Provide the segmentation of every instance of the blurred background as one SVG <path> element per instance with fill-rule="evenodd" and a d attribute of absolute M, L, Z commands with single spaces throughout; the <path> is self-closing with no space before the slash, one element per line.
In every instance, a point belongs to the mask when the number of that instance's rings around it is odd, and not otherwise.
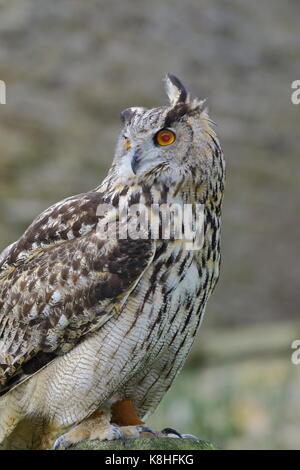
<path fill-rule="evenodd" d="M 51 204 L 67 196 L 91 189 L 99 184 L 110 166 L 120 125 L 119 116 L 121 110 L 131 105 L 156 106 L 166 102 L 162 80 L 166 72 L 177 74 L 196 96 L 207 98 L 211 116 L 218 124 L 218 132 L 227 160 L 227 182 L 223 214 L 223 264 L 220 282 L 208 304 L 207 315 L 187 365 L 151 420 L 154 426 L 171 426 L 212 441 L 226 449 L 300 449 L 300 368 L 291 363 L 291 341 L 300 339 L 299 296 L 300 266 L 298 252 L 300 234 L 299 135 L 299 106 L 291 104 L 291 83 L 299 78 L 300 45 L 299 34 L 300 3 L 296 0 L 184 0 L 125 0 L 112 2 L 108 0 L 0 0 L 0 78 L 7 83 L 7 105 L 0 105 L 0 250 L 18 238 L 34 217 Z"/>

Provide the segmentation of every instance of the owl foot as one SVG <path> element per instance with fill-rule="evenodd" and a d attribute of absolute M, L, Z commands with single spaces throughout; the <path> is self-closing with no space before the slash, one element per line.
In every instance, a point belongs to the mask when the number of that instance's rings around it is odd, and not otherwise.
<path fill-rule="evenodd" d="M 90 440 L 94 440 L 107 441 L 119 439 L 124 440 L 125 436 L 121 429 L 118 427 L 113 425 L 94 427 L 90 430 L 86 428 L 81 425 L 78 425 L 65 434 L 61 435 L 55 442 L 52 448 L 53 450 L 57 450 L 61 448 L 67 449 L 71 447 L 75 444 L 82 441 Z"/>
<path fill-rule="evenodd" d="M 126 439 L 144 437 L 162 437 L 175 438 L 188 439 L 196 441 L 200 441 L 197 437 L 191 434 L 182 434 L 171 428 L 166 428 L 158 433 L 149 427 L 141 425 L 131 426 L 119 426 L 111 424 L 87 426 L 85 421 L 58 438 L 55 442 L 52 448 L 54 450 L 59 450 L 60 448 L 67 449 L 82 441 L 91 440 L 109 441 L 116 440 L 120 440 L 125 441 Z"/>
<path fill-rule="evenodd" d="M 159 434 L 159 436 L 164 437 L 177 438 L 188 439 L 196 441 L 200 441 L 201 440 L 197 437 L 191 434 L 185 434 L 187 433 L 182 434 L 180 433 L 176 430 L 172 428 L 164 428 Z"/>
<path fill-rule="evenodd" d="M 91 440 L 109 441 L 114 440 L 120 440 L 124 441 L 129 438 L 148 437 L 156 437 L 157 433 L 147 426 L 125 426 L 121 427 L 110 424 L 106 426 L 94 426 L 90 429 L 82 423 L 75 427 L 65 434 L 61 435 L 55 442 L 52 448 L 54 450 L 58 450 L 61 448 L 66 449 L 71 447 L 77 443 L 82 441 Z"/>

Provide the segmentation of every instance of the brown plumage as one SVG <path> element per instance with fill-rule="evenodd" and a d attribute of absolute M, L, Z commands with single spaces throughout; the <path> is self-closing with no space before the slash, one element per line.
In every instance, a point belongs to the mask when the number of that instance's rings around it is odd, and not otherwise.
<path fill-rule="evenodd" d="M 166 86 L 171 105 L 154 109 L 130 108 L 121 114 L 124 127 L 118 143 L 115 160 L 104 182 L 93 191 L 69 198 L 51 207 L 38 217 L 19 240 L 0 255 L 0 395 L 0 439 L 3 448 L 48 448 L 56 437 L 71 426 L 78 425 L 60 439 L 71 444 L 83 438 L 113 439 L 118 437 L 123 428 L 116 428 L 115 424 L 129 425 L 123 431 L 128 435 L 138 435 L 136 424 L 154 411 L 181 368 L 192 344 L 209 296 L 219 276 L 220 250 L 220 218 L 224 181 L 224 163 L 221 149 L 202 101 L 190 99 L 181 83 L 173 76 L 168 76 Z M 125 221 L 120 217 L 114 222 L 112 210 L 99 215 L 99 207 L 106 203 L 117 209 L 121 205 L 143 204 L 150 218 L 156 204 L 204 204 L 204 244 L 199 250 L 187 249 L 185 241 L 176 237 L 152 239 L 148 234 L 139 239 L 114 237 L 113 230 L 122 230 Z M 158 146 L 155 135 L 162 129 L 170 131 L 175 138 L 171 145 Z M 99 235 L 99 222 L 105 222 L 108 232 L 107 240 Z M 133 410 L 128 411 L 129 401 Z"/>

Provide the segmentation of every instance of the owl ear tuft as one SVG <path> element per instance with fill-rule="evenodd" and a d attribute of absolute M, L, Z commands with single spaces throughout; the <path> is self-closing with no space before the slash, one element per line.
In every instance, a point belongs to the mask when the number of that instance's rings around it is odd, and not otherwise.
<path fill-rule="evenodd" d="M 165 80 L 165 86 L 166 92 L 170 102 L 171 106 L 174 106 L 179 103 L 185 103 L 187 99 L 187 92 L 185 88 L 178 78 L 172 74 L 167 74 Z"/>

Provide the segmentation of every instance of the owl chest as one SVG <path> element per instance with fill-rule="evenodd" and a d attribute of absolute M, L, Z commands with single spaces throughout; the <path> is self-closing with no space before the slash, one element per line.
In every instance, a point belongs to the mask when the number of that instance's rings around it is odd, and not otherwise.
<path fill-rule="evenodd" d="M 146 368 L 157 361 L 157 357 L 162 357 L 166 354 L 172 357 L 178 356 L 178 352 L 185 357 L 193 341 L 202 318 L 208 298 L 218 277 L 219 269 L 219 253 L 211 248 L 213 244 L 212 239 L 217 240 L 218 232 L 209 227 L 206 230 L 204 243 L 201 250 L 187 250 L 182 240 L 176 240 L 169 242 L 163 246 L 159 245 L 157 250 L 160 255 L 155 258 L 131 294 L 126 305 L 126 317 L 131 316 L 133 325 L 130 334 L 134 339 L 138 338 L 133 351 L 139 365 Z"/>
<path fill-rule="evenodd" d="M 141 336 L 143 338 L 140 347 L 140 351 L 146 350 L 149 361 L 151 356 L 155 357 L 173 343 L 179 341 L 180 337 L 192 337 L 195 333 L 199 323 L 205 296 L 201 291 L 202 280 L 198 268 L 197 259 L 192 252 L 183 252 L 176 263 L 168 262 L 170 256 L 175 256 L 170 249 L 163 260 L 159 260 L 159 265 L 154 264 L 145 277 L 139 284 L 135 299 L 139 296 L 143 299 L 139 307 L 138 322 L 143 329 Z"/>

